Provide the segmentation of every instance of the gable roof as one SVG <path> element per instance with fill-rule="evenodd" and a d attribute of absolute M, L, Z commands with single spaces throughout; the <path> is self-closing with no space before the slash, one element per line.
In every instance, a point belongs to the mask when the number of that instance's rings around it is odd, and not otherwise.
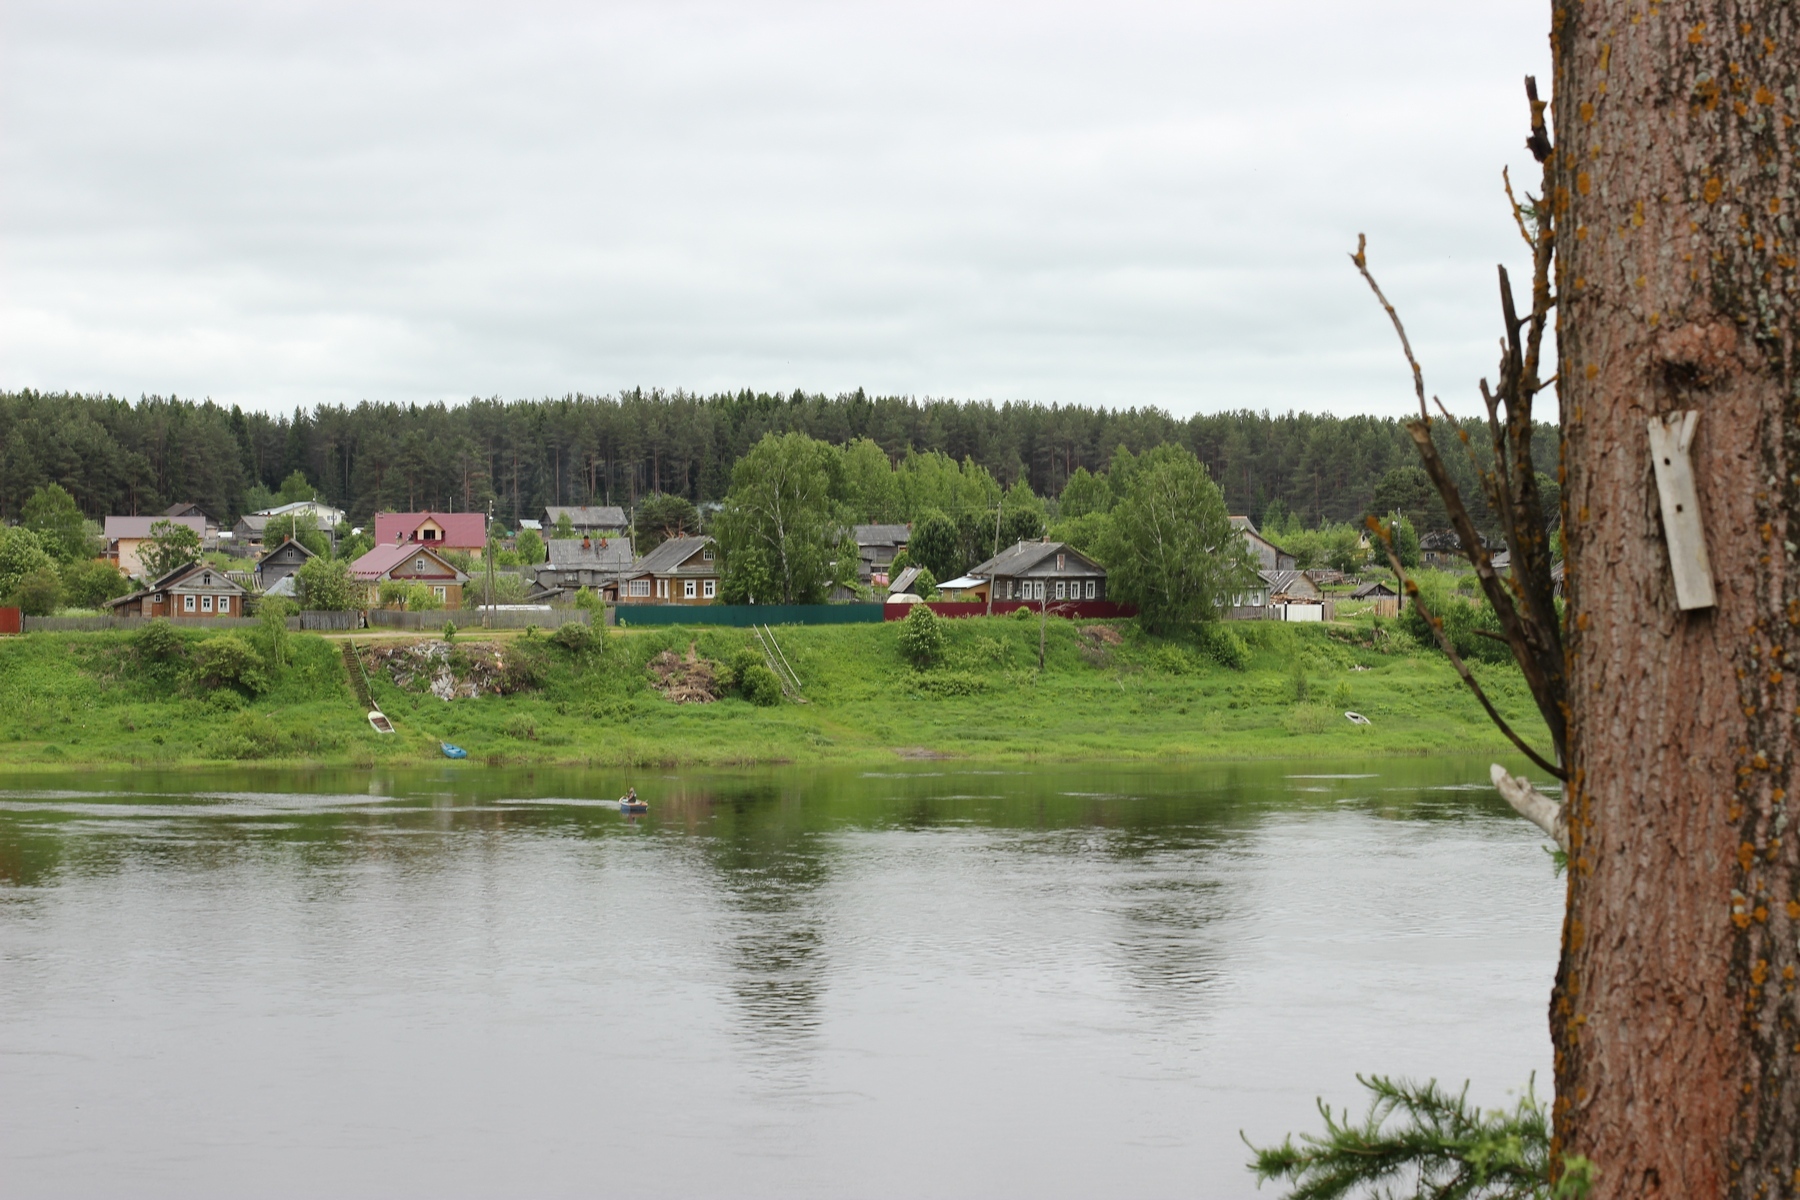
<path fill-rule="evenodd" d="M 350 572 L 353 578 L 364 581 L 377 581 L 409 559 L 419 555 L 429 556 L 456 576 L 458 582 L 466 581 L 468 576 L 439 554 L 434 547 L 419 543 L 396 543 L 376 546 L 361 556 L 350 565 Z"/>
<path fill-rule="evenodd" d="M 563 514 L 567 514 L 573 526 L 578 529 L 615 528 L 624 529 L 628 524 L 624 508 L 617 506 L 547 506 L 544 511 L 546 515 L 544 523 L 546 527 L 554 527 Z"/>
<path fill-rule="evenodd" d="M 445 537 L 430 544 L 453 549 L 485 549 L 487 526 L 485 514 L 476 512 L 454 513 L 429 511 L 402 513 L 375 513 L 374 539 L 378 545 L 406 542 L 417 545 L 412 539 L 413 533 L 429 519 L 443 529 Z"/>
<path fill-rule="evenodd" d="M 191 502 L 178 502 L 165 509 L 164 517 L 189 516 L 196 516 L 210 520 L 210 518 L 199 505 Z"/>
<path fill-rule="evenodd" d="M 185 526 L 204 538 L 206 531 L 206 518 L 199 516 L 109 516 L 104 520 L 104 535 L 110 542 L 121 538 L 136 539 L 150 538 L 152 525 L 164 522 Z"/>
<path fill-rule="evenodd" d="M 714 539 L 709 536 L 681 536 L 668 539 L 637 560 L 631 569 L 633 574 L 665 574 L 675 571 L 683 562 L 706 546 L 714 544 Z M 716 571 L 716 561 L 706 571 Z"/>
<path fill-rule="evenodd" d="M 1371 580 L 1360 585 L 1351 594 L 1352 599 L 1359 599 L 1396 597 L 1398 593 L 1394 588 L 1379 580 Z"/>
<path fill-rule="evenodd" d="M 912 585 L 923 571 L 923 567 L 913 566 L 908 566 L 892 579 L 888 587 L 888 595 L 892 596 L 909 592 Z"/>
<path fill-rule="evenodd" d="M 300 542 L 284 535 L 280 543 L 265 549 L 265 552 L 255 561 L 258 567 L 278 553 L 286 546 L 290 546 L 301 551 L 308 558 L 316 557 L 315 553 Z"/>
<path fill-rule="evenodd" d="M 1302 595 L 1319 595 L 1319 590 L 1304 573 L 1296 570 L 1262 570 L 1257 573 L 1265 583 L 1271 596 L 1286 594 L 1297 590 Z"/>
<path fill-rule="evenodd" d="M 905 546 L 910 540 L 910 526 L 905 524 L 862 524 L 852 526 L 853 537 L 859 547 L 876 546 Z"/>
<path fill-rule="evenodd" d="M 1097 573 L 1104 576 L 1105 568 L 1086 555 L 1063 542 L 1037 541 L 1021 541 L 990 559 L 970 569 L 966 574 L 987 579 L 997 577 L 1013 577 L 1028 573 L 1059 552 L 1077 560 L 1089 569 L 1083 573 Z"/>
<path fill-rule="evenodd" d="M 136 602 L 153 593 L 171 590 L 183 582 L 187 577 L 205 570 L 216 577 L 208 586 L 225 588 L 248 595 L 248 590 L 230 578 L 227 572 L 209 563 L 197 561 L 191 561 L 165 574 L 147 585 L 128 594 L 106 602 L 107 607 L 117 608 L 129 603 Z"/>
<path fill-rule="evenodd" d="M 1228 518 L 1233 529 L 1245 530 L 1260 537 L 1259 531 L 1251 518 L 1246 515 L 1232 515 Z"/>
<path fill-rule="evenodd" d="M 627 537 L 610 538 L 590 538 L 587 546 L 583 547 L 583 539 L 551 539 L 547 540 L 549 568 L 560 570 L 577 570 L 626 571 L 632 568 L 634 560 L 632 544 Z"/>

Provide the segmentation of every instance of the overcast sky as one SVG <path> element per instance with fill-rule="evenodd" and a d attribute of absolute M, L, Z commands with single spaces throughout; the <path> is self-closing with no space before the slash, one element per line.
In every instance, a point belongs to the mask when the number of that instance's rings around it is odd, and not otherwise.
<path fill-rule="evenodd" d="M 1500 167 L 1532 185 L 1521 76 L 1549 73 L 1544 3 L 909 3 L 539 4 L 0 2 L 0 386 L 204 397 L 249 407 L 604 393 L 626 388 L 766 389 L 1159 406 L 1182 414 L 1240 407 L 1396 414 L 1411 408 L 1409 381 L 1387 324 L 1345 259 L 1359 230 L 1424 359 L 1428 384 L 1462 410 L 1496 357 L 1495 261 L 1524 262 L 1500 189 Z"/>

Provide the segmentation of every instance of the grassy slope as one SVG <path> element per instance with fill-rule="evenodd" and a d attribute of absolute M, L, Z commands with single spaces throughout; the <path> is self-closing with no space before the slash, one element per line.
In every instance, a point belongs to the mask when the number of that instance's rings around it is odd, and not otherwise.
<path fill-rule="evenodd" d="M 464 745 L 477 762 L 645 765 L 884 761 L 923 751 L 976 758 L 1057 760 L 1305 757 L 1500 751 L 1504 743 L 1441 657 L 1418 653 L 1384 655 L 1335 640 L 1325 628 L 1247 624 L 1234 627 L 1252 644 L 1248 670 L 1223 669 L 1180 643 L 1152 639 L 1121 622 L 1125 643 L 1099 654 L 1083 644 L 1071 622 L 1050 622 L 1045 672 L 1036 673 L 1037 624 L 999 618 L 946 622 L 947 661 L 935 671 L 919 673 L 899 659 L 894 625 L 789 628 L 776 631 L 811 703 L 762 709 L 735 698 L 708 705 L 672 705 L 647 688 L 643 663 L 666 647 L 725 660 L 750 640 L 743 630 L 664 628 L 612 633 L 603 652 L 584 661 L 539 642 L 547 673 L 535 693 L 445 702 L 375 681 L 376 698 L 401 731 L 390 738 L 372 734 L 347 684 L 337 643 L 313 636 L 290 637 L 294 662 L 271 690 L 247 704 L 186 685 L 177 697 L 137 666 L 129 634 L 37 634 L 0 641 L 0 769 L 62 767 L 81 762 L 162 764 L 239 759 L 365 764 L 436 760 L 440 737 Z M 1503 710 L 1539 732 L 1523 683 L 1511 668 L 1488 667 L 1482 675 Z M 1347 708 L 1369 715 L 1373 728 L 1354 728 L 1340 715 Z M 183 632 L 190 648 L 203 634 Z"/>

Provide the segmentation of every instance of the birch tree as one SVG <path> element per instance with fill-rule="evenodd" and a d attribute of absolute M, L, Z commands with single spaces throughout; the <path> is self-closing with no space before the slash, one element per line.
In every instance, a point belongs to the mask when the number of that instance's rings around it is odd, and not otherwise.
<path fill-rule="evenodd" d="M 733 468 L 731 488 L 718 521 L 718 540 L 725 557 L 724 591 L 727 601 L 759 603 L 822 603 L 834 584 L 855 580 L 858 555 L 844 516 L 832 502 L 833 470 L 840 464 L 835 450 L 827 444 L 798 433 L 765 435 Z"/>
<path fill-rule="evenodd" d="M 1123 494 L 1112 508 L 1104 552 L 1109 597 L 1136 605 L 1146 629 L 1164 630 L 1218 618 L 1234 597 L 1253 588 L 1257 577 L 1244 537 L 1232 527 L 1222 494 L 1193 454 L 1182 448 L 1164 446 L 1136 458 Z"/>

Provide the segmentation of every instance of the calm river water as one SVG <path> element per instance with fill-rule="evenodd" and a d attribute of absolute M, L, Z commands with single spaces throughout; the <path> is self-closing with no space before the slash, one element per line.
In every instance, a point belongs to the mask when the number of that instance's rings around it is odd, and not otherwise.
<path fill-rule="evenodd" d="M 1563 894 L 1536 832 L 1493 800 L 1483 759 L 1156 769 L 915 767 L 665 776 L 453 768 L 413 773 L 237 773 L 13 779 L 0 795 L 0 1183 L 6 1196 L 358 1196 L 1228 1197 L 1256 1195 L 1239 1130 L 1262 1142 L 1318 1125 L 1313 1098 L 1359 1102 L 1356 1071 L 1472 1080 L 1482 1102 L 1501 1103 L 1534 1072 L 1548 1091 L 1547 1008 Z M 631 821 L 600 802 L 633 782 L 653 807 Z"/>

